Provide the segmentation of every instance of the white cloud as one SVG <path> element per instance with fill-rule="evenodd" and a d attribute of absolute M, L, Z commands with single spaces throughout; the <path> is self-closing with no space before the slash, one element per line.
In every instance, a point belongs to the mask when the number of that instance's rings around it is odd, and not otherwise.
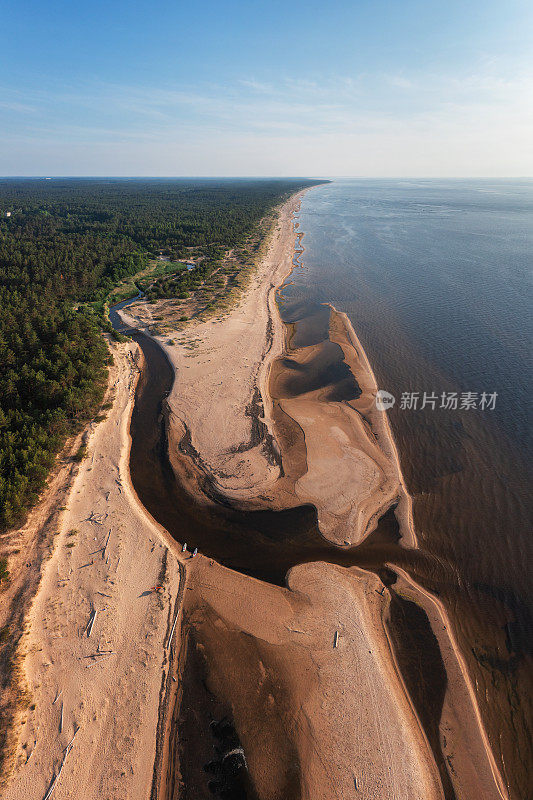
<path fill-rule="evenodd" d="M 401 75 L 389 75 L 387 77 L 389 82 L 391 86 L 398 88 L 405 89 L 412 89 L 416 87 L 412 80 L 410 80 Z"/>
<path fill-rule="evenodd" d="M 113 174 L 217 174 L 428 175 L 533 175 L 533 156 L 530 143 L 533 139 L 533 75 L 522 70 L 514 74 L 488 59 L 470 74 L 364 74 L 340 76 L 288 76 L 274 83 L 245 78 L 228 85 L 206 84 L 195 86 L 147 87 L 96 83 L 3 94 L 0 105 L 10 122 L 4 129 L 0 173 Z M 31 130 L 25 116 L 31 110 Z"/>

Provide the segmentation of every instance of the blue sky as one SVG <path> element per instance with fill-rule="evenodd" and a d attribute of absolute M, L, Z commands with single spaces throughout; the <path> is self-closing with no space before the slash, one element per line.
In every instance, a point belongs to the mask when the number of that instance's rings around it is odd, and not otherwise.
<path fill-rule="evenodd" d="M 327 2 L 263 0 L 85 1 L 0 0 L 0 175 L 204 175 L 533 176 L 533 4 L 519 0 L 421 1 L 417 0 L 331 0 Z"/>

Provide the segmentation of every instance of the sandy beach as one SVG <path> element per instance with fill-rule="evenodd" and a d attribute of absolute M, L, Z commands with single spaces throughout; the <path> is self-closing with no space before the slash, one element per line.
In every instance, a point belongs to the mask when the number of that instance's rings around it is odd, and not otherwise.
<path fill-rule="evenodd" d="M 232 498 L 252 498 L 273 486 L 279 476 L 279 468 L 265 456 L 263 440 L 256 441 L 253 432 L 254 420 L 262 414 L 262 408 L 250 410 L 258 391 L 264 399 L 270 361 L 282 352 L 283 328 L 275 307 L 275 291 L 292 269 L 294 237 L 292 219 L 301 199 L 301 193 L 297 193 L 281 208 L 279 220 L 269 239 L 266 254 L 260 263 L 242 300 L 228 313 L 205 322 L 192 322 L 162 337 L 155 337 L 167 355 L 178 377 L 168 399 L 173 435 L 177 438 L 187 430 L 190 434 L 192 447 L 200 456 L 205 470 L 215 479 L 219 489 Z M 129 307 L 122 314 L 124 320 L 139 330 L 149 332 L 151 326 L 146 324 L 146 303 L 142 302 Z M 263 422 L 269 426 L 268 409 Z"/>
<path fill-rule="evenodd" d="M 36 595 L 28 616 L 21 648 L 24 655 L 22 673 L 27 689 L 27 707 L 19 725 L 14 777 L 2 796 L 7 800 L 44 797 L 60 767 L 68 744 L 75 735 L 55 792 L 58 797 L 125 798 L 149 797 L 155 751 L 159 694 L 168 659 L 165 646 L 179 584 L 178 566 L 163 531 L 147 516 L 131 489 L 128 470 L 128 424 L 137 372 L 135 345 L 120 345 L 113 348 L 114 364 L 110 371 L 110 395 L 114 402 L 105 420 L 92 427 L 87 438 L 88 452 L 67 492 Z M 164 587 L 160 594 L 149 591 L 157 583 Z M 58 497 L 54 485 L 50 497 Z"/>
<path fill-rule="evenodd" d="M 209 798 L 209 770 L 216 773 L 217 723 L 224 719 L 235 751 L 243 751 L 255 798 L 345 798 L 427 800 L 445 797 L 434 752 L 399 669 L 388 627 L 393 593 L 375 573 L 317 561 L 292 567 L 282 587 L 224 567 L 206 553 L 191 559 L 139 503 L 129 475 L 129 423 L 138 371 L 139 347 L 130 343 L 113 346 L 114 363 L 110 375 L 111 411 L 89 432 L 87 457 L 68 484 L 68 494 L 29 615 L 23 642 L 23 673 L 30 701 L 19 727 L 15 774 L 3 798 L 44 798 L 72 737 L 56 797 L 164 798 Z M 219 496 L 241 509 L 283 509 L 314 505 L 322 539 L 342 549 L 365 541 L 386 511 L 395 506 L 405 547 L 417 547 L 410 505 L 386 414 L 375 409 L 376 380 L 348 318 L 332 309 L 327 343 L 294 348 L 276 307 L 276 289 L 292 270 L 300 192 L 284 204 L 248 290 L 235 307 L 219 318 L 189 324 L 157 338 L 177 376 L 166 406 L 169 459 L 186 487 L 203 502 L 201 477 L 208 476 Z M 507 798 L 506 791 L 484 737 L 481 719 L 454 640 L 448 637 L 446 613 L 404 573 L 393 590 L 425 608 L 439 644 L 449 681 L 442 720 L 457 773 L 452 782 L 457 797 Z M 332 397 L 330 385 L 294 390 L 294 376 L 303 375 L 310 363 L 339 363 L 347 375 L 348 399 Z M 142 302 L 122 314 L 127 323 L 146 331 Z"/>
<path fill-rule="evenodd" d="M 363 798 L 441 798 L 437 776 L 423 732 L 416 723 L 393 666 L 383 625 L 383 600 L 377 590 L 382 585 L 378 578 L 358 570 L 348 571 L 319 562 L 292 569 L 286 589 L 280 589 L 223 568 L 202 558 L 190 576 L 184 613 L 190 648 L 202 655 L 209 692 L 231 718 L 239 735 L 258 798 L 281 798 L 352 797 L 356 786 Z M 205 730 L 208 752 L 212 747 L 202 691 L 187 681 L 197 713 L 196 721 Z M 202 753 L 194 749 L 199 769 L 183 768 L 188 787 L 201 780 Z M 200 786 L 184 796 L 204 797 Z M 186 717 L 182 721 L 182 736 L 189 735 Z"/>

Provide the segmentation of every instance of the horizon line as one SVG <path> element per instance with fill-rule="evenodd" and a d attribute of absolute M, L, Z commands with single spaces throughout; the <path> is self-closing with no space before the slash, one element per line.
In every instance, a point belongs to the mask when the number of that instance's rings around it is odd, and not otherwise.
<path fill-rule="evenodd" d="M 102 180 L 249 180 L 318 180 L 326 181 L 343 180 L 512 180 L 533 180 L 533 175 L 395 175 L 378 176 L 362 175 L 344 175 L 322 176 L 296 175 L 85 175 L 81 174 L 63 175 L 23 175 L 0 175 L 0 180 L 20 180 L 24 179 L 43 180 L 81 179 Z"/>

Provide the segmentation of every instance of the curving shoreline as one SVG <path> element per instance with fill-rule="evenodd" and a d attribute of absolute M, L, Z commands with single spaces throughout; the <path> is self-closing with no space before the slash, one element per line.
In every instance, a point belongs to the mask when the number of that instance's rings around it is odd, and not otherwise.
<path fill-rule="evenodd" d="M 442 602 L 414 581 L 403 568 L 390 564 L 400 579 L 398 586 L 430 615 L 431 603 L 437 608 L 442 629 L 438 636 L 441 649 L 445 654 L 445 665 L 449 680 L 453 681 L 453 689 L 447 692 L 447 719 L 450 731 L 457 734 L 460 727 L 471 725 L 477 734 L 470 730 L 467 736 L 458 737 L 475 761 L 477 774 L 466 780 L 460 775 L 456 788 L 470 793 L 474 786 L 488 797 L 493 794 L 506 800 L 509 796 L 488 739 L 466 663 L 454 636 L 452 623 Z M 368 414 L 372 429 L 378 432 L 381 446 L 394 463 L 399 481 L 401 498 L 395 513 L 400 522 L 403 541 L 406 546 L 417 548 L 418 544 L 413 518 L 413 505 L 401 469 L 399 454 L 386 412 L 378 412 L 372 404 L 370 409 L 367 404 L 364 411 Z M 374 399 L 378 388 L 377 381 L 365 351 L 347 315 L 339 311 L 331 304 L 327 304 L 342 329 L 340 336 L 336 325 L 330 324 L 329 339 L 341 344 L 344 333 L 352 348 L 343 349 L 344 356 L 359 384 L 368 381 L 367 389 Z M 296 246 L 298 255 L 294 262 L 297 267 L 305 248 L 302 243 L 304 232 L 298 231 Z M 450 709 L 459 702 L 451 694 L 462 696 L 462 706 L 463 714 L 470 717 L 470 723 L 465 723 L 457 709 Z M 402 681 L 407 698 L 408 692 L 404 684 L 387 628 L 385 623 L 384 629 L 390 644 L 398 675 Z M 469 765 L 464 762 L 461 766 L 467 776 Z M 431 625 L 434 630 L 439 626 L 434 620 Z M 383 505 L 381 514 L 387 509 Z"/>
<path fill-rule="evenodd" d="M 30 684 L 36 693 L 38 713 L 29 730 L 53 729 L 52 682 L 39 687 L 39 647 L 44 644 L 51 660 L 71 658 L 73 679 L 65 692 L 74 708 L 80 684 L 90 703 L 77 706 L 74 721 L 82 719 L 73 772 L 64 776 L 69 787 L 83 775 L 85 797 L 103 787 L 117 798 L 129 798 L 134 786 L 151 787 L 151 800 L 176 797 L 180 781 L 203 787 L 214 744 L 208 723 L 225 715 L 243 746 L 258 798 L 353 797 L 354 780 L 362 796 L 430 799 L 454 796 L 441 789 L 445 757 L 454 757 L 453 789 L 458 797 L 507 798 L 456 643 L 449 638 L 450 622 L 441 604 L 388 555 L 403 549 L 407 560 L 417 543 L 395 443 L 385 413 L 374 411 L 375 376 L 349 319 L 329 306 L 326 343 L 301 346 L 293 324 L 286 326 L 277 309 L 278 290 L 297 264 L 304 234 L 292 220 L 300 199 L 292 197 L 282 212 L 282 221 L 250 292 L 230 320 L 203 324 L 201 345 L 190 347 L 196 333 L 182 330 L 167 418 L 171 462 L 183 486 L 183 505 L 197 504 L 191 518 L 178 514 L 176 527 L 168 526 L 174 540 L 140 501 L 131 470 L 130 414 L 141 390 L 130 344 L 116 348 L 116 394 L 108 420 L 100 424 L 88 450 L 93 460 L 85 464 L 72 490 L 57 544 L 67 545 L 67 529 L 104 500 L 121 533 L 110 550 L 117 575 L 107 575 L 103 564 L 89 573 L 84 562 L 99 528 L 84 520 L 76 549 L 57 551 L 46 570 L 31 622 Z M 409 597 L 424 608 L 437 638 L 448 681 L 437 729 L 445 724 L 448 743 L 438 756 L 413 702 L 389 631 L 392 603 Z M 328 426 L 346 426 L 349 453 L 369 451 L 379 462 L 375 475 L 388 475 L 388 489 L 371 499 L 351 543 L 327 529 L 328 513 L 345 530 L 350 515 L 342 508 L 331 515 L 331 497 L 320 491 L 320 473 L 312 486 L 301 479 L 324 455 L 312 445 L 309 428 L 321 417 L 323 440 Z M 110 685 L 117 704 L 113 718 L 90 715 L 109 702 L 109 666 L 89 673 L 80 683 L 79 613 L 65 622 L 58 608 L 82 592 L 85 600 L 98 600 L 102 588 L 113 595 L 113 608 L 123 624 L 106 623 L 105 636 L 113 636 L 121 666 Z M 370 530 L 381 518 L 398 496 L 403 542 L 385 547 L 382 560 L 397 575 L 393 584 L 377 564 L 363 570 L 354 559 L 359 551 L 372 549 Z M 219 564 L 208 550 L 191 561 L 180 553 L 180 533 L 198 531 L 207 522 L 217 537 L 238 528 L 233 570 Z M 163 608 L 150 600 L 150 620 L 137 610 L 147 578 L 139 553 L 151 567 L 154 582 L 162 562 L 152 554 L 158 544 L 167 550 L 171 571 Z M 251 549 L 290 567 L 285 582 L 254 578 L 255 563 L 242 572 L 238 560 L 250 537 Z M 17 777 L 12 792 L 52 773 L 55 749 L 50 734 Z M 132 773 L 118 781 L 115 762 L 105 763 L 106 741 L 118 737 L 126 747 L 133 718 L 142 734 L 129 755 Z M 219 380 L 231 384 L 232 362 L 239 361 L 236 379 L 237 393 L 225 395 L 217 406 L 225 424 L 213 442 L 208 425 Z M 270 388 L 276 381 L 281 388 L 289 372 L 300 390 L 280 399 Z M 137 654 L 130 627 L 140 636 L 151 637 L 153 651 Z M 278 440 L 283 466 L 268 457 L 267 435 Z M 257 530 L 249 523 L 272 508 L 270 522 Z M 53 574 L 72 568 L 80 569 L 67 585 Z M 222 355 L 214 349 L 225 325 L 229 332 Z M 328 546 L 305 549 L 311 531 Z M 205 478 L 212 475 L 218 496 L 205 495 Z M 316 502 L 316 518 L 300 509 Z M 167 644 L 174 619 L 177 623 L 170 652 Z M 137 701 L 140 686 L 147 701 L 142 709 Z M 169 357 L 177 351 L 157 339 Z M 149 362 L 143 365 L 144 381 L 149 380 Z M 331 456 L 340 460 L 348 451 L 340 449 Z M 276 361 L 291 360 L 276 372 Z M 48 674 L 60 678 L 55 665 Z M 67 657 L 65 647 L 78 648 Z M 262 429 L 254 438 L 254 423 Z"/>
<path fill-rule="evenodd" d="M 400 459 L 398 450 L 387 414 L 383 411 L 379 412 L 374 408 L 374 414 L 381 424 L 385 433 L 384 440 L 389 450 L 389 457 L 393 460 L 398 476 L 401 494 L 401 502 L 397 512 L 400 516 L 402 527 L 402 534 L 407 545 L 411 547 L 418 547 L 418 542 L 413 517 L 413 502 L 406 485 L 405 479 L 402 472 Z M 332 310 L 341 318 L 345 329 L 358 358 L 362 361 L 365 373 L 372 379 L 371 392 L 374 396 L 378 390 L 378 384 L 373 370 L 363 347 L 348 316 L 331 305 Z M 359 374 L 355 365 L 351 365 L 352 370 Z"/>
<path fill-rule="evenodd" d="M 452 689 L 447 692 L 446 709 L 448 728 L 452 736 L 459 733 L 460 727 L 471 728 L 466 734 L 458 738 L 457 744 L 465 746 L 475 764 L 475 777 L 471 772 L 471 766 L 463 762 L 461 767 L 465 774 L 459 776 L 454 788 L 466 797 L 474 790 L 483 791 L 483 797 L 493 796 L 507 800 L 509 795 L 490 745 L 466 663 L 453 632 L 453 625 L 443 603 L 414 580 L 404 568 L 392 563 L 388 565 L 399 575 L 398 588 L 403 595 L 410 597 L 427 612 L 430 619 L 432 605 L 438 610 L 440 624 L 435 620 L 431 621 L 432 630 L 438 630 L 438 638 L 448 677 L 452 682 Z M 395 513 L 400 522 L 403 540 L 407 547 L 419 547 L 413 520 L 413 503 L 402 474 L 399 454 L 387 414 L 366 406 L 365 411 L 369 416 L 372 428 L 381 433 L 380 443 L 394 463 L 400 484 L 401 499 Z M 376 378 L 365 351 L 348 316 L 331 304 L 327 304 L 343 329 L 341 335 L 330 324 L 329 339 L 340 343 L 343 332 L 349 341 L 352 351 L 348 348 L 343 350 L 345 358 L 358 382 L 369 381 L 367 389 L 374 399 L 378 388 Z M 408 696 L 386 624 L 384 630 L 387 636 L 398 675 Z M 302 244 L 303 232 L 299 231 L 297 246 L 299 259 L 305 249 Z M 459 695 L 463 717 L 458 709 L 458 698 L 452 695 Z M 422 733 L 423 728 L 418 718 Z"/>
<path fill-rule="evenodd" d="M 271 388 L 279 379 L 279 368 L 276 376 L 276 366 L 289 356 L 292 362 L 305 369 L 321 348 L 317 346 L 292 348 L 294 330 L 283 323 L 277 307 L 278 288 L 290 275 L 304 249 L 302 243 L 303 234 L 292 220 L 297 207 L 284 219 L 286 234 L 282 243 L 283 261 L 279 260 L 280 249 L 276 250 L 278 261 L 271 259 L 270 268 L 260 274 L 252 311 L 256 312 L 258 303 L 264 302 L 268 314 L 263 318 L 264 330 L 260 348 L 256 349 L 256 366 L 245 363 L 243 371 L 248 378 L 247 384 L 240 375 L 241 400 L 236 406 L 234 397 L 230 398 L 232 420 L 239 420 L 238 434 L 242 436 L 242 421 L 246 422 L 248 396 L 259 389 L 263 402 L 264 413 L 260 415 L 261 423 L 278 442 L 283 458 L 283 469 L 267 460 L 264 450 L 264 438 L 255 444 L 254 460 L 249 458 L 249 448 L 233 443 L 233 455 L 247 453 L 245 466 L 239 475 L 228 472 L 226 459 L 224 471 L 216 459 L 220 456 L 221 442 L 211 440 L 205 448 L 206 435 L 197 424 L 202 417 L 197 404 L 190 420 L 187 415 L 192 413 L 191 396 L 183 385 L 185 370 L 191 369 L 189 360 L 193 361 L 193 382 L 198 398 L 198 378 L 203 378 L 208 389 L 220 372 L 220 362 L 216 361 L 217 350 L 214 346 L 214 338 L 220 339 L 226 321 L 218 322 L 216 329 L 210 328 L 211 323 L 195 327 L 200 353 L 193 355 L 186 350 L 189 343 L 193 341 L 190 330 L 180 336 L 182 352 L 176 356 L 176 349 L 159 340 L 178 374 L 169 403 L 169 420 L 168 425 L 171 463 L 182 481 L 188 482 L 189 492 L 202 493 L 201 484 L 193 476 L 198 470 L 199 460 L 189 456 L 191 452 L 201 455 L 201 473 L 210 475 L 215 482 L 219 498 L 226 494 L 232 504 L 247 510 L 267 503 L 271 507 L 284 508 L 298 502 L 311 502 L 317 508 L 319 525 L 318 532 L 324 539 L 342 547 L 357 544 L 365 538 L 388 508 L 400 498 L 400 504 L 396 509 L 400 518 L 404 545 L 416 548 L 416 538 L 412 524 L 411 504 L 400 469 L 398 454 L 385 412 L 377 412 L 373 401 L 377 387 L 374 375 L 364 351 L 348 319 L 330 306 L 327 340 L 334 346 L 326 345 L 327 355 L 335 364 L 344 363 L 343 374 L 346 379 L 346 367 L 356 379 L 359 394 L 335 403 L 328 395 L 332 387 L 327 383 L 295 397 L 278 398 Z M 252 579 L 221 567 L 215 562 L 201 557 L 187 567 L 187 588 L 193 593 L 186 596 L 183 612 L 182 644 L 183 652 L 190 652 L 191 640 L 204 651 L 207 647 L 211 654 L 202 668 L 211 676 L 210 681 L 216 686 L 214 695 L 198 699 L 199 706 L 205 703 L 206 709 L 213 701 L 213 697 L 224 698 L 223 707 L 232 718 L 245 747 L 254 778 L 264 787 L 266 766 L 259 767 L 256 763 L 255 741 L 249 739 L 250 728 L 254 728 L 250 715 L 250 697 L 246 709 L 241 707 L 231 680 L 220 683 L 219 650 L 229 653 L 218 628 L 230 614 L 232 628 L 240 632 L 238 636 L 251 636 L 258 642 L 273 635 L 267 631 L 275 623 L 271 613 L 278 605 L 278 599 L 265 600 L 263 585 Z M 345 450 L 334 454 L 338 464 L 346 453 L 346 441 L 360 453 L 369 448 L 380 468 L 376 474 L 387 475 L 389 482 L 388 492 L 381 486 L 380 493 L 374 492 L 372 511 L 368 513 L 353 541 L 340 540 L 334 531 L 327 529 L 328 503 L 332 497 L 324 493 L 320 473 L 311 485 L 301 479 L 320 462 L 323 452 L 312 452 L 309 429 L 320 417 L 323 425 L 319 440 L 328 442 L 327 426 L 349 425 L 343 443 Z M 420 737 L 417 744 L 413 741 L 412 745 L 417 753 L 418 765 L 413 772 L 419 776 L 409 790 L 414 797 L 420 789 L 423 797 L 440 796 L 433 758 L 428 751 L 429 745 L 420 720 L 410 699 L 393 652 L 386 621 L 390 599 L 397 596 L 390 586 L 385 597 L 383 584 L 380 591 L 375 590 L 380 596 L 380 625 L 384 638 L 375 651 L 381 653 L 378 660 L 381 670 L 390 660 L 388 685 L 379 689 L 383 699 L 393 689 L 394 700 L 387 713 L 391 716 L 403 707 L 403 737 Z M 478 748 L 476 735 L 468 743 L 470 753 L 477 761 L 476 774 L 467 776 L 466 785 L 470 788 L 483 786 L 485 797 L 504 797 L 500 792 L 496 792 L 492 777 L 498 777 L 492 771 L 489 779 L 483 763 L 490 754 L 485 750 Z M 179 702 L 170 715 L 174 721 L 166 731 L 166 742 L 173 741 L 172 771 L 175 776 L 178 762 L 191 781 L 190 758 L 180 745 L 180 726 L 187 726 L 187 722 L 180 718 Z M 250 620 L 234 609 L 229 609 L 224 599 L 227 593 L 241 595 L 248 610 L 253 599 L 262 598 L 264 618 L 259 629 L 249 627 Z M 315 563 L 293 568 L 287 577 L 290 596 L 296 598 L 301 594 L 300 583 L 291 576 L 304 575 L 323 568 Z M 287 430 L 283 431 L 280 422 L 281 413 L 294 422 L 288 438 L 294 437 L 294 424 L 301 432 L 301 443 L 287 447 Z M 299 764 L 299 772 L 304 773 L 311 768 L 302 750 L 302 742 L 293 738 L 294 758 Z M 166 777 L 160 774 L 157 781 L 154 797 L 170 797 Z M 339 530 L 346 531 L 349 517 L 341 512 L 340 523 L 338 509 L 332 516 Z M 459 747 L 464 743 L 458 730 L 447 735 L 451 742 Z M 314 793 L 327 791 L 322 777 L 315 776 Z M 283 636 L 284 660 L 293 658 L 292 647 Z M 270 765 L 269 782 L 279 783 L 283 776 Z M 323 599 L 314 595 L 312 601 L 319 616 L 324 610 Z M 362 588 L 368 584 L 368 574 L 357 570 L 358 580 Z M 243 656 L 248 662 L 248 669 L 253 675 L 255 658 Z M 229 347 L 235 360 L 235 337 L 229 336 Z M 443 752 L 440 765 L 441 775 L 447 775 Z M 359 500 L 352 494 L 348 498 L 349 507 Z M 238 641 L 232 640 L 231 649 L 240 652 Z M 226 663 L 226 671 L 238 673 L 235 663 L 230 668 Z M 398 785 L 390 785 L 389 791 L 403 791 Z M 339 755 L 330 749 L 331 764 Z M 244 316 L 246 325 L 246 311 L 237 309 L 236 315 Z M 187 450 L 180 443 L 187 432 Z M 283 726 L 278 735 L 288 736 L 288 732 Z M 367 730 L 365 734 L 371 742 L 373 734 Z M 350 474 L 348 482 L 353 492 L 353 481 Z M 373 766 L 378 781 L 379 767 Z M 264 713 L 264 709 L 255 708 L 257 714 Z M 214 366 L 205 368 L 215 358 Z M 250 692 L 255 683 L 250 678 Z M 307 720 L 314 727 L 319 722 Z M 453 783 L 461 785 L 462 777 Z M 327 749 L 327 742 L 322 740 L 322 746 Z M 256 324 L 256 314 L 252 312 L 252 318 Z M 333 423 L 327 419 L 333 413 Z M 218 590 L 213 594 L 214 582 Z M 232 362 L 226 361 L 225 370 Z M 219 621 L 213 629 L 213 620 Z M 314 647 L 320 650 L 320 645 L 315 643 Z M 190 624 L 191 614 L 195 621 Z M 186 669 L 181 660 L 181 669 Z M 396 676 L 392 678 L 391 668 Z M 273 266 L 276 279 L 272 275 Z M 242 331 L 242 318 L 239 322 Z M 208 575 L 206 584 L 204 574 Z"/>

